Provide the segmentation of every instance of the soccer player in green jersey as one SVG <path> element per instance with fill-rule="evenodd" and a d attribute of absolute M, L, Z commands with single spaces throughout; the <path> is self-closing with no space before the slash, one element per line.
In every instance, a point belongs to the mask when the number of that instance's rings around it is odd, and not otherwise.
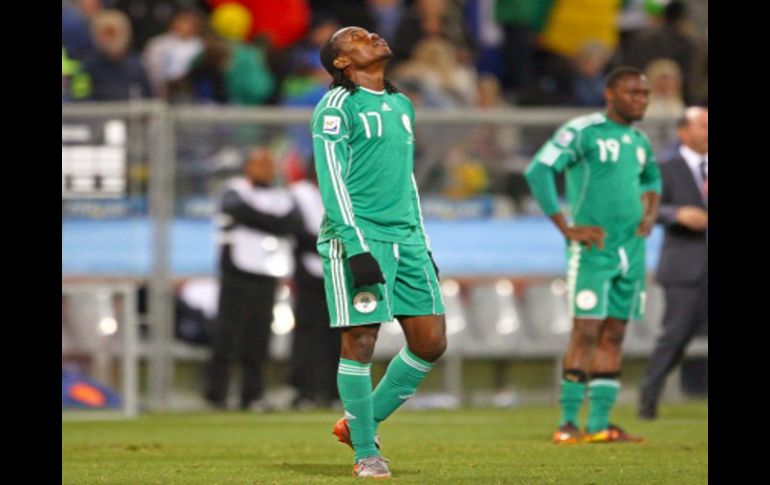
<path fill-rule="evenodd" d="M 357 27 L 346 27 L 338 31 L 321 47 L 321 62 L 333 78 L 330 90 L 318 104 L 311 119 L 315 164 L 325 212 L 317 244 L 323 263 L 326 294 L 332 328 L 341 328 L 342 347 L 337 382 L 345 416 L 334 425 L 333 434 L 354 449 L 354 476 L 382 478 L 391 476 L 386 461 L 379 452 L 378 425 L 411 396 L 446 348 L 444 311 L 436 268 L 422 221 L 416 182 L 413 175 L 414 133 L 414 109 L 409 99 L 384 78 L 385 67 L 392 54 L 387 42 L 378 35 Z M 380 324 L 395 320 L 402 326 L 407 344 L 391 361 L 384 376 L 373 392 L 370 371 L 372 356 Z"/>
<path fill-rule="evenodd" d="M 564 358 L 560 400 L 562 411 L 560 426 L 553 436 L 554 443 L 643 441 L 608 421 L 620 387 L 621 349 L 627 322 L 643 318 L 645 303 L 645 241 L 656 220 L 661 189 L 660 173 L 648 137 L 631 124 L 642 119 L 649 102 L 650 86 L 642 72 L 635 68 L 619 67 L 608 75 L 605 91 L 606 110 L 573 119 L 561 126 L 535 155 L 525 174 L 535 199 L 567 240 L 567 271 L 569 303 L 573 324 L 570 341 Z M 559 206 L 555 185 L 555 173 L 565 171 L 566 189 L 571 222 L 567 221 Z M 588 387 L 589 411 L 585 433 L 578 429 L 578 417 L 586 387 Z"/>

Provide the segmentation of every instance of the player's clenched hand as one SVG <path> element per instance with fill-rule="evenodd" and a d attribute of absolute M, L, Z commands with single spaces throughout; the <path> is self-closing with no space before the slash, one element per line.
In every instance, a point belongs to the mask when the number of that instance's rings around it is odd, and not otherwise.
<path fill-rule="evenodd" d="M 350 257 L 348 261 L 350 269 L 353 279 L 354 287 L 366 286 L 385 282 L 381 269 L 377 261 L 371 254 L 367 252 Z"/>
<path fill-rule="evenodd" d="M 708 225 L 708 215 L 706 211 L 696 206 L 684 206 L 677 209 L 676 214 L 676 222 L 694 231 L 702 231 L 706 229 Z"/>
<path fill-rule="evenodd" d="M 587 250 L 590 250 L 591 246 L 594 245 L 600 250 L 604 250 L 604 240 L 606 236 L 606 232 L 599 226 L 573 226 L 566 229 L 565 235 L 569 240 L 583 243 Z"/>

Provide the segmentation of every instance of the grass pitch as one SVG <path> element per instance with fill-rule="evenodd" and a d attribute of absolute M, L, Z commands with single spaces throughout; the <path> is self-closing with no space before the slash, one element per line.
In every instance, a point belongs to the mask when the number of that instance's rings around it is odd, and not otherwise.
<path fill-rule="evenodd" d="M 549 439 L 560 413 L 556 406 L 524 406 L 505 410 L 399 411 L 380 427 L 384 455 L 389 459 L 394 483 L 445 484 L 460 483 L 487 484 L 503 483 L 542 484 L 706 484 L 708 480 L 708 403 L 698 402 L 662 406 L 659 420 L 646 423 L 637 419 L 632 408 L 620 406 L 613 413 L 613 420 L 631 432 L 649 438 L 646 444 L 604 444 L 552 445 Z M 327 412 L 258 413 L 232 413 L 146 414 L 136 420 L 118 421 L 62 422 L 62 484 L 308 484 L 359 483 L 362 479 L 351 478 L 352 451 L 333 437 L 330 429 L 341 413 Z"/>

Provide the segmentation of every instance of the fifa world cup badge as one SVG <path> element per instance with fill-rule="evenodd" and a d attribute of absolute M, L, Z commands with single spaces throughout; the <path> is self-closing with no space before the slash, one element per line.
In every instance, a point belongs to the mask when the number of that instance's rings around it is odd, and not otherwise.
<path fill-rule="evenodd" d="M 340 126 L 341 118 L 337 116 L 324 116 L 323 123 L 323 132 L 327 134 L 339 134 L 340 130 Z"/>

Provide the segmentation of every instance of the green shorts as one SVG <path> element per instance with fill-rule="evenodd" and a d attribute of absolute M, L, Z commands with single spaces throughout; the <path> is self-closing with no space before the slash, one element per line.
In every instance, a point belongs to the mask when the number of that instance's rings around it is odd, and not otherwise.
<path fill-rule="evenodd" d="M 318 251 L 322 259 L 326 297 L 331 327 L 342 327 L 393 321 L 395 316 L 415 316 L 444 314 L 444 308 L 439 284 L 426 247 L 422 245 L 409 245 L 371 240 L 366 241 L 372 254 L 378 262 L 384 275 L 385 283 L 354 288 L 343 244 L 337 238 L 317 243 Z"/>
<path fill-rule="evenodd" d="M 594 245 L 589 251 L 581 244 L 573 242 L 568 246 L 567 281 L 570 313 L 572 317 L 592 319 L 602 319 L 611 317 L 622 320 L 642 320 L 644 316 L 646 294 L 645 241 L 642 237 L 635 237 L 617 247 L 598 250 Z"/>

